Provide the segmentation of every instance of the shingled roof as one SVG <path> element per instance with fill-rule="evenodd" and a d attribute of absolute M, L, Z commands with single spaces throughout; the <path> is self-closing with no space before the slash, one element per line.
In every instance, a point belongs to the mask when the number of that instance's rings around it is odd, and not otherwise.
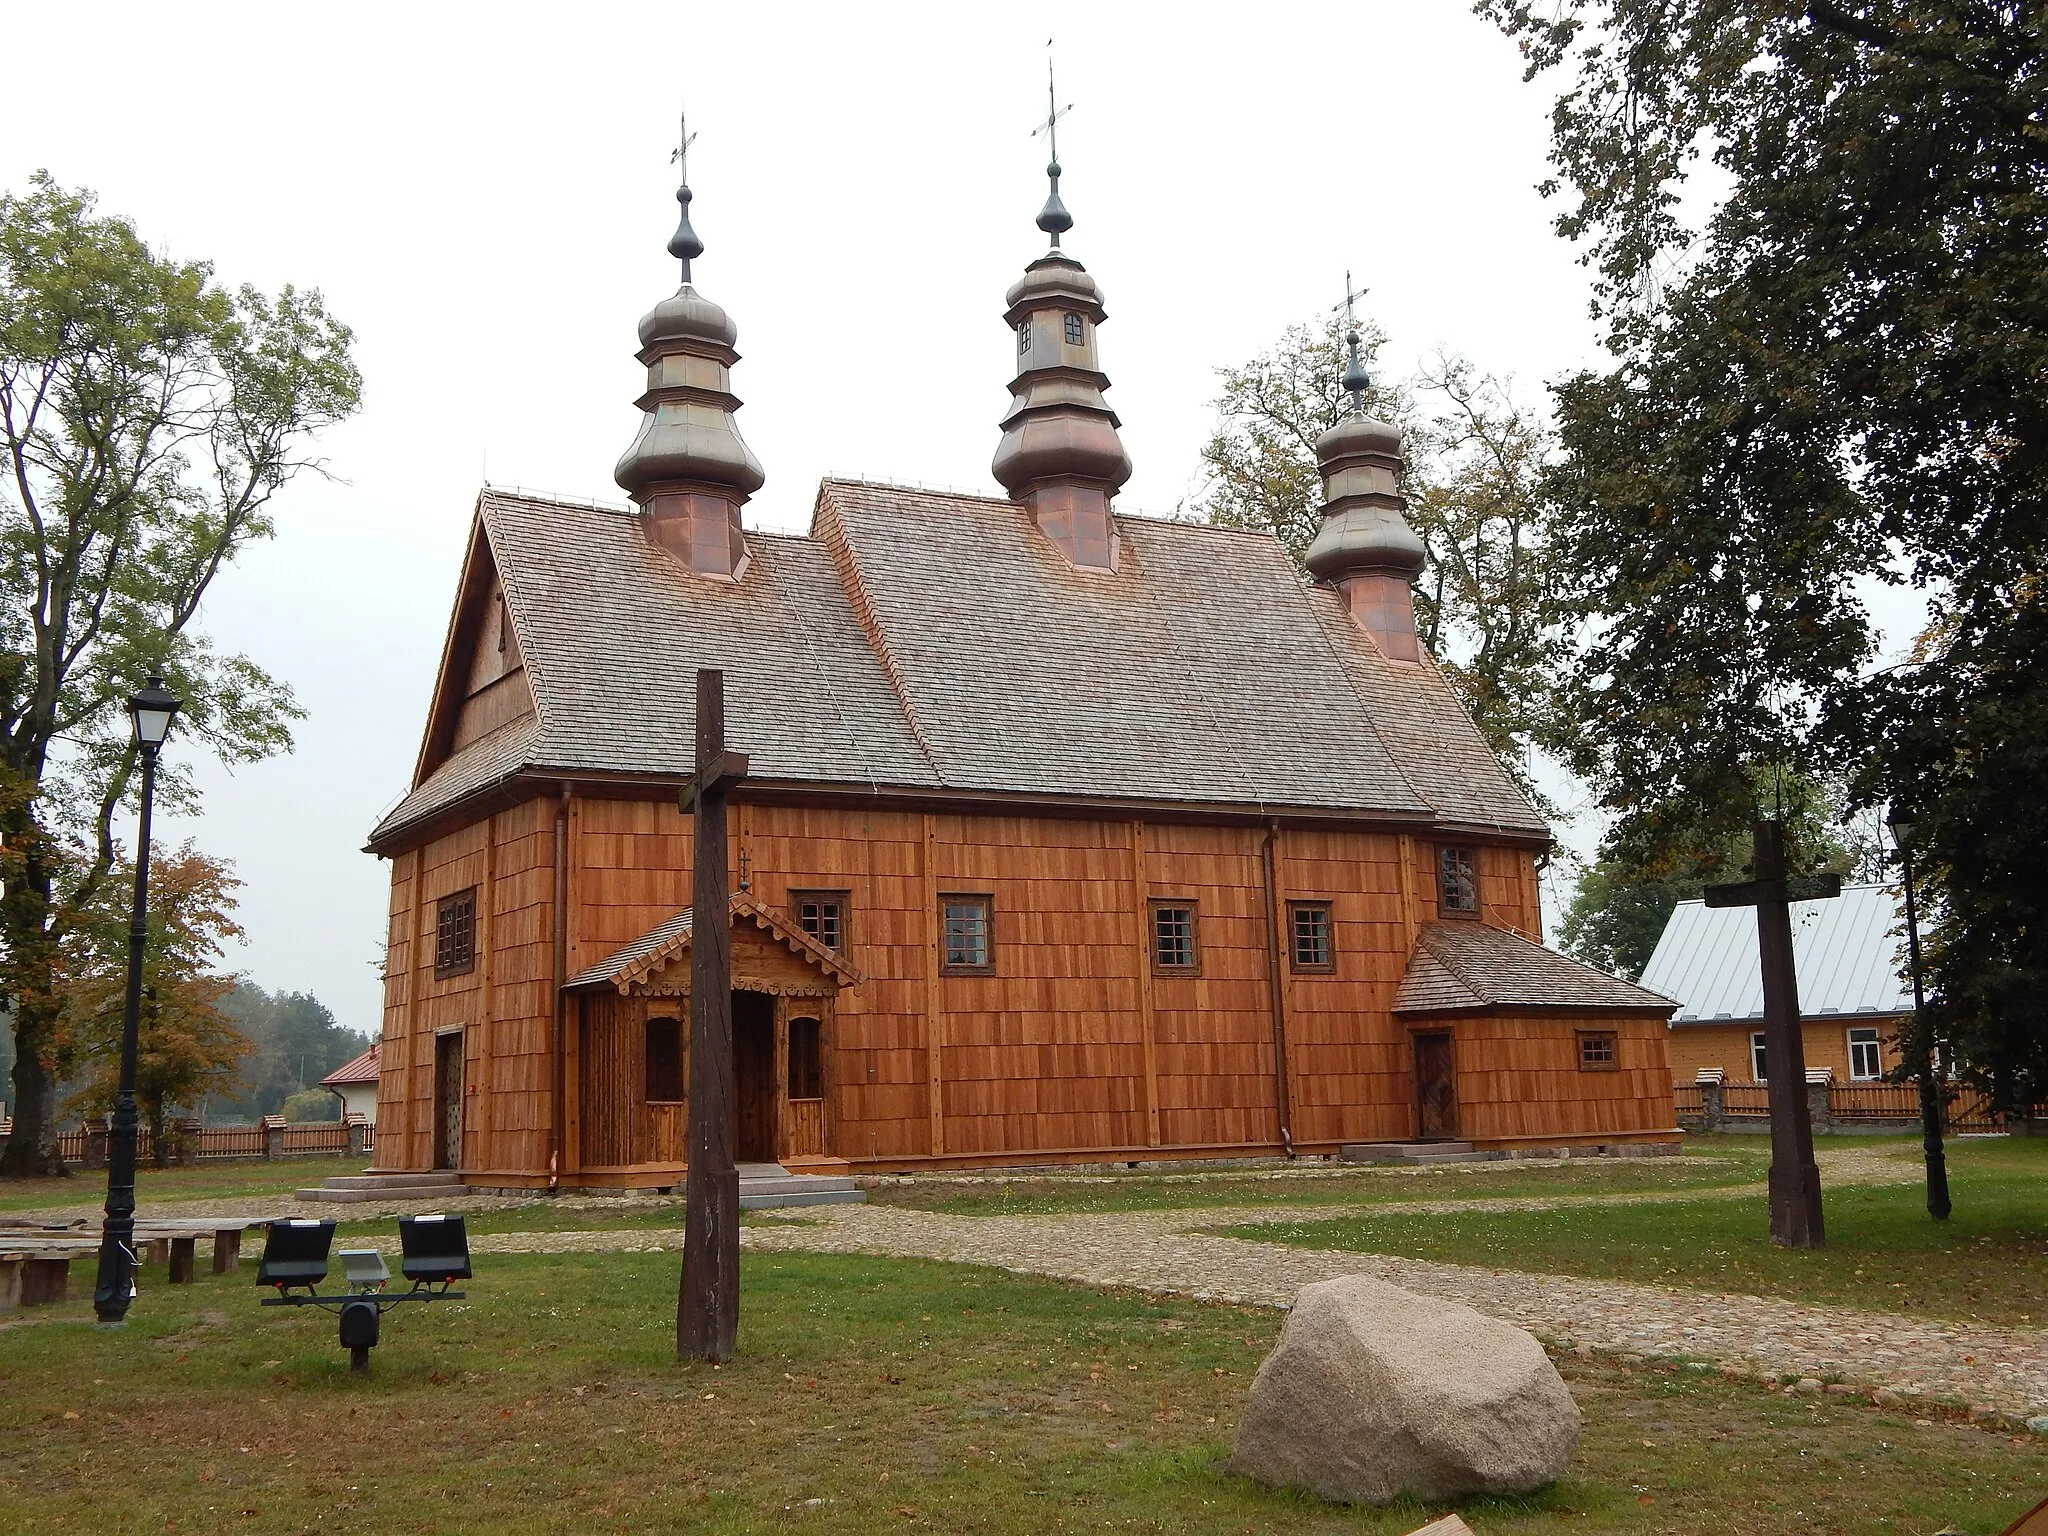
<path fill-rule="evenodd" d="M 819 490 L 811 537 L 747 534 L 751 562 L 734 585 L 692 577 L 644 537 L 634 513 L 487 489 L 478 507 L 539 713 L 437 762 L 372 833 L 373 847 L 509 776 L 599 771 L 681 779 L 693 752 L 695 669 L 718 666 L 727 672 L 727 733 L 759 781 L 1361 813 L 1542 836 L 1548 828 L 1499 766 L 1437 667 L 1389 664 L 1329 593 L 1306 586 L 1270 535 L 1124 516 L 1117 572 L 1077 573 L 1012 501 L 828 479 Z"/>
<path fill-rule="evenodd" d="M 1667 1014 L 1676 1006 L 1670 999 L 1550 950 L 1516 934 L 1471 920 L 1424 923 L 1392 1009 L 1396 1014 L 1462 1012 L 1524 1008 Z"/>

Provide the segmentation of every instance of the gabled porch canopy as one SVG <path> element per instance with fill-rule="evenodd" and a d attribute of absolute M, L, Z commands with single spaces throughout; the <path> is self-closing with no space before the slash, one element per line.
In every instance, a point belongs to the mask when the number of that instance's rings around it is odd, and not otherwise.
<path fill-rule="evenodd" d="M 729 897 L 729 919 L 734 933 L 733 988 L 785 996 L 829 996 L 864 979 L 836 953 L 743 890 Z M 689 991 L 689 953 L 694 927 L 693 909 L 688 908 L 563 984 L 568 991 L 601 992 L 609 988 L 624 996 L 683 996 Z"/>

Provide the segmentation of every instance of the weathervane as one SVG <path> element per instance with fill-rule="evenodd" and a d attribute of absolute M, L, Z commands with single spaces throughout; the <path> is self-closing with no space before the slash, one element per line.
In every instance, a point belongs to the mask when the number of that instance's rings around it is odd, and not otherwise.
<path fill-rule="evenodd" d="M 1340 380 L 1341 387 L 1350 394 L 1352 415 L 1364 414 L 1364 392 L 1370 385 L 1370 376 L 1365 367 L 1361 354 L 1362 342 L 1355 318 L 1354 303 L 1365 296 L 1368 290 L 1354 288 L 1351 272 L 1347 270 L 1345 277 L 1345 295 L 1341 305 L 1332 307 L 1342 309 L 1345 318 L 1348 361 Z"/>
<path fill-rule="evenodd" d="M 1048 113 L 1045 120 L 1033 129 L 1034 138 L 1043 132 L 1048 138 L 1050 156 L 1047 171 L 1050 183 L 1049 196 L 1036 221 L 1038 227 L 1050 235 L 1052 248 L 1059 249 L 1061 234 L 1072 227 L 1073 220 L 1059 197 L 1059 182 L 1061 171 L 1057 151 L 1056 128 L 1058 120 L 1071 110 L 1072 103 L 1062 106 L 1057 103 L 1051 50 L 1053 41 L 1048 38 Z"/>
<path fill-rule="evenodd" d="M 687 130 L 686 110 L 679 114 L 679 141 L 671 156 L 671 161 L 678 166 L 679 182 L 676 198 L 681 207 L 679 224 L 667 247 L 670 254 L 680 260 L 682 281 L 687 285 L 691 280 L 691 261 L 703 253 L 704 245 L 691 226 L 689 215 L 689 205 L 692 199 L 687 177 L 687 152 L 697 136 Z"/>

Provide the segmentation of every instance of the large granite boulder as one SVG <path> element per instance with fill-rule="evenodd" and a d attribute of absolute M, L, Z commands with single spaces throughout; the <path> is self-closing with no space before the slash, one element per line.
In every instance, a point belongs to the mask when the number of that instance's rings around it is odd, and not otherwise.
<path fill-rule="evenodd" d="M 1278 1344 L 1257 1373 L 1237 1435 L 1230 1470 L 1269 1485 L 1298 1488 L 1341 1502 L 1384 1503 L 1402 1495 L 1431 1500 L 1470 1494 L 1527 1492 L 1563 1474 L 1580 1434 L 1580 1413 L 1561 1378 L 1532 1334 L 1461 1305 L 1414 1294 L 1378 1280 L 1353 1276 L 1308 1285 L 1298 1293 Z"/>

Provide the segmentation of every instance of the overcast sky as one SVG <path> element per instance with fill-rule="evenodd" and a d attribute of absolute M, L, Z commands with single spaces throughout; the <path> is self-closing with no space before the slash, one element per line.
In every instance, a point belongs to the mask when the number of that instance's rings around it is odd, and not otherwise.
<path fill-rule="evenodd" d="M 388 870 L 360 849 L 369 826 L 408 787 L 476 491 L 483 481 L 611 501 L 611 468 L 636 429 L 635 321 L 675 286 L 671 151 L 682 102 L 692 124 L 698 286 L 738 323 L 740 424 L 769 478 L 746 510 L 750 525 L 801 530 L 823 473 L 995 491 L 988 473 L 1011 366 L 1002 293 L 1044 244 L 1032 221 L 1044 195 L 1045 34 L 1056 34 L 1070 249 L 1103 284 L 1109 316 L 1100 347 L 1136 471 L 1119 505 L 1166 513 L 1193 490 L 1216 374 L 1339 301 L 1347 267 L 1366 288 L 1395 374 L 1448 347 L 1527 390 L 1598 355 L 1584 276 L 1542 198 L 1548 87 L 1523 85 L 1516 51 L 1456 0 L 1293 4 L 1252 6 L 954 5 L 49 6 L 12 12 L 5 181 L 17 189 L 36 167 L 88 189 L 171 255 L 212 260 L 224 282 L 317 287 L 357 334 L 365 409 L 322 443 L 334 480 L 301 477 L 277 501 L 279 535 L 219 579 L 204 617 L 210 634 L 288 679 L 308 711 L 294 755 L 234 773 L 207 771 L 204 818 L 166 828 L 237 865 L 249 943 L 229 960 L 267 987 L 313 991 L 350 1027 L 375 1029 Z"/>

